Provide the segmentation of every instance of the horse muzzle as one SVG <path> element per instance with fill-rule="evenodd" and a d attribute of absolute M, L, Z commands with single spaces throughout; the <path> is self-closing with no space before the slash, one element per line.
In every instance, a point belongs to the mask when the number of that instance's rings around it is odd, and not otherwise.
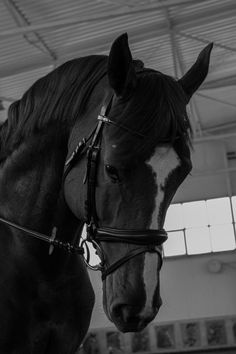
<path fill-rule="evenodd" d="M 112 321 L 120 331 L 124 333 L 127 332 L 137 332 L 143 330 L 156 316 L 162 303 L 160 297 L 159 300 L 155 307 L 150 308 L 145 310 L 139 307 L 132 304 L 128 304 L 124 302 L 117 302 L 113 304 L 110 308 L 110 312 L 109 316 Z"/>

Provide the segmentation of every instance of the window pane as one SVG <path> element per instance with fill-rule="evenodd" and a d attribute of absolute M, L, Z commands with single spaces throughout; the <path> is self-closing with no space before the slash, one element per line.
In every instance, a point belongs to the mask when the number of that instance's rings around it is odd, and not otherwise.
<path fill-rule="evenodd" d="M 182 229 L 184 228 L 183 223 L 182 209 L 182 205 L 180 204 L 173 204 L 172 206 L 171 204 L 167 211 L 165 222 L 165 229 L 168 230 L 177 230 Z"/>
<path fill-rule="evenodd" d="M 233 225 L 231 224 L 227 224 L 229 225 L 223 225 L 211 226 L 210 228 L 210 232 L 212 243 L 212 248 L 214 252 L 221 251 L 231 250 L 235 249 L 235 241 Z"/>
<path fill-rule="evenodd" d="M 189 254 L 198 254 L 211 252 L 211 246 L 209 228 L 207 227 L 203 227 L 201 228 L 195 228 L 186 230 L 186 234 L 187 252 Z"/>
<path fill-rule="evenodd" d="M 186 254 L 184 238 L 184 234 L 183 231 L 178 231 L 176 232 L 169 232 L 168 236 L 169 236 L 167 241 L 165 242 L 163 246 L 164 248 L 164 255 L 167 256 L 173 256 Z"/>
<path fill-rule="evenodd" d="M 231 223 L 232 221 L 231 210 L 230 205 L 230 201 L 228 197 L 224 198 L 219 198 L 215 199 L 207 200 L 207 211 L 210 225 L 215 225 L 220 224 Z"/>
<path fill-rule="evenodd" d="M 232 202 L 232 205 L 234 217 L 234 221 L 236 221 L 236 197 L 235 196 L 231 198 Z"/>
<path fill-rule="evenodd" d="M 209 225 L 208 224 L 206 209 L 206 205 L 205 201 L 195 201 L 197 202 L 184 203 L 183 205 L 184 223 L 186 228 L 197 227 Z"/>

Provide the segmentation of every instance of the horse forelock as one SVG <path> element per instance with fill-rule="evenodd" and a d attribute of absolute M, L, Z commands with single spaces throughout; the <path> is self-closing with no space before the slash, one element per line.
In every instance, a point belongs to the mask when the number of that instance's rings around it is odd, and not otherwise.
<path fill-rule="evenodd" d="M 122 99 L 118 99 L 111 111 L 109 118 L 128 127 L 132 131 L 138 132 L 144 135 L 143 139 L 136 135 L 115 126 L 109 126 L 108 140 L 113 144 L 109 154 L 117 161 L 135 161 L 135 157 L 144 161 L 151 156 L 157 145 L 164 140 L 168 140 L 171 144 L 178 138 L 191 147 L 191 126 L 186 111 L 186 97 L 180 85 L 173 78 L 150 69 L 141 69 L 138 72 L 138 83 L 136 88 L 129 100 Z"/>

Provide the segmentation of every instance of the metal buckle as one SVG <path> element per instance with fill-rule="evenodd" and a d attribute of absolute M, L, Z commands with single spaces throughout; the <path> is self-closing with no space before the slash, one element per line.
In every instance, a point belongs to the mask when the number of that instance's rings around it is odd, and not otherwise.
<path fill-rule="evenodd" d="M 101 247 L 100 247 L 96 241 L 93 240 L 83 239 L 80 246 L 85 250 L 83 257 L 85 263 L 88 268 L 94 271 L 101 271 L 103 270 L 105 261 Z M 95 265 L 91 265 L 90 262 L 90 252 L 88 244 L 89 241 L 93 246 L 95 249 L 97 254 L 101 261 L 99 264 Z"/>
<path fill-rule="evenodd" d="M 107 116 L 99 114 L 97 119 L 100 121 L 101 121 L 108 124 L 113 122 L 107 117 Z"/>

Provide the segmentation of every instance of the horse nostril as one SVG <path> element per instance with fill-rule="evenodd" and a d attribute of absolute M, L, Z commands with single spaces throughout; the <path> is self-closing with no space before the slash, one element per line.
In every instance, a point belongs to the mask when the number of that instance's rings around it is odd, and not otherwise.
<path fill-rule="evenodd" d="M 115 317 L 120 320 L 124 323 L 138 323 L 139 321 L 140 320 L 138 315 L 136 314 L 138 313 L 137 309 L 133 308 L 132 306 L 126 305 L 118 305 L 114 307 L 112 312 L 114 317 Z"/>
<path fill-rule="evenodd" d="M 112 310 L 112 315 L 117 318 L 120 318 L 121 316 L 121 311 L 122 313 L 121 309 L 122 305 L 117 305 L 113 307 Z"/>

